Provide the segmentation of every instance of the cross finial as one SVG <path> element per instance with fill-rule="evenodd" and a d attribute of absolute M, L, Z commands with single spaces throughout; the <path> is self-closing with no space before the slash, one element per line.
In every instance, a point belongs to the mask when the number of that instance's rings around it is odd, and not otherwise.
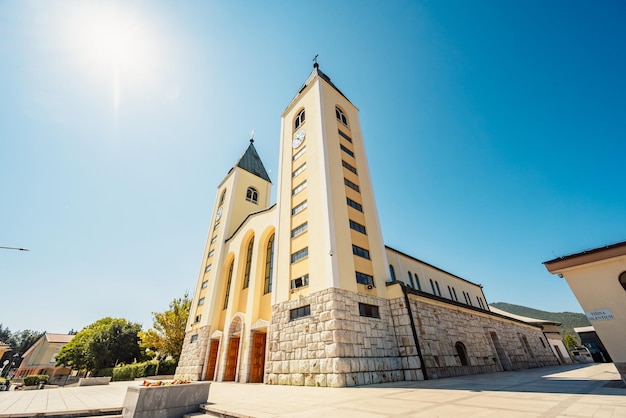
<path fill-rule="evenodd" d="M 253 143 L 254 141 L 254 137 L 255 131 L 253 130 L 252 129 L 251 134 L 250 143 Z"/>
<path fill-rule="evenodd" d="M 318 68 L 319 66 L 318 62 L 317 61 L 318 55 L 320 54 L 316 54 L 313 59 L 314 64 L 314 68 Z"/>

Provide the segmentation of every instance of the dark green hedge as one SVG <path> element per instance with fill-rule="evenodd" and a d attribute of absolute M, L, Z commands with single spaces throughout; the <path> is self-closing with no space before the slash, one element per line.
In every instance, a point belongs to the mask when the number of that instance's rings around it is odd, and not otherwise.
<path fill-rule="evenodd" d="M 25 386 L 32 386 L 37 385 L 41 382 L 46 383 L 48 382 L 49 376 L 47 375 L 29 375 L 25 377 L 24 377 L 23 381 Z"/>
<path fill-rule="evenodd" d="M 170 375 L 175 373 L 177 362 L 173 360 L 167 360 L 160 362 L 153 360 L 148 362 L 138 363 L 110 368 L 102 369 L 93 374 L 97 377 L 106 376 L 111 376 L 113 381 L 129 381 L 138 378 L 159 375 Z"/>

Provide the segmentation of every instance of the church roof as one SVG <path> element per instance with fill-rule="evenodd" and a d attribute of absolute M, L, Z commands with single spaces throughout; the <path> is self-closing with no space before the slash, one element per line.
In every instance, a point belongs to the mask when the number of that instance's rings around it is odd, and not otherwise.
<path fill-rule="evenodd" d="M 330 77 L 323 72 L 319 69 L 319 65 L 315 62 L 313 70 L 308 77 L 297 93 L 292 101 L 293 102 L 298 95 L 313 81 L 316 76 L 318 76 L 326 82 L 336 91 L 347 100 L 349 100 L 339 89 L 331 80 Z"/>
<path fill-rule="evenodd" d="M 254 140 L 251 138 L 249 147 L 247 149 L 239 160 L 236 166 L 257 176 L 271 183 L 269 176 L 253 144 Z"/>

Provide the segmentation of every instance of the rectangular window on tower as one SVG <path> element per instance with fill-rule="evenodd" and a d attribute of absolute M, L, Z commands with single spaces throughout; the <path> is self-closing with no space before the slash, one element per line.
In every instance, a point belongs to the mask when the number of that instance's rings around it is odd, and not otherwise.
<path fill-rule="evenodd" d="M 343 131 L 339 130 L 338 131 L 339 135 L 341 136 L 345 139 L 351 143 L 352 143 L 352 139 L 346 134 Z"/>
<path fill-rule="evenodd" d="M 380 318 L 379 307 L 377 306 L 363 303 L 359 303 L 359 312 L 360 316 L 367 317 L 376 318 Z"/>
<path fill-rule="evenodd" d="M 306 169 L 306 162 L 300 166 L 292 173 L 292 177 L 295 177 L 301 173 Z"/>
<path fill-rule="evenodd" d="M 349 198 L 347 198 L 347 205 L 361 212 L 363 212 L 363 208 L 361 204 Z"/>
<path fill-rule="evenodd" d="M 341 150 L 352 157 L 354 157 L 354 152 L 353 152 L 349 149 L 343 145 L 341 144 L 340 146 Z"/>
<path fill-rule="evenodd" d="M 301 183 L 292 190 L 292 195 L 295 195 L 307 187 L 307 182 L 305 181 Z"/>
<path fill-rule="evenodd" d="M 366 259 L 370 259 L 370 254 L 368 250 L 357 246 L 356 245 L 352 245 L 353 250 L 353 254 L 361 257 Z"/>
<path fill-rule="evenodd" d="M 291 281 L 291 289 L 296 289 L 302 287 L 308 286 L 309 284 L 309 276 L 310 275 L 306 274 L 305 275 L 292 280 Z"/>
<path fill-rule="evenodd" d="M 352 220 L 349 220 L 350 228 L 359 232 L 363 234 L 366 234 L 366 227 Z"/>
<path fill-rule="evenodd" d="M 308 247 L 303 248 L 303 249 L 291 254 L 291 262 L 292 264 L 297 262 L 303 259 L 308 257 Z"/>
<path fill-rule="evenodd" d="M 297 205 L 298 206 L 293 207 L 291 212 L 293 216 L 301 212 L 305 209 L 307 208 L 308 204 L 306 200 L 304 200 L 304 201 Z"/>
<path fill-rule="evenodd" d="M 355 167 L 343 160 L 342 161 L 342 166 L 347 169 L 351 172 L 355 174 L 357 174 L 357 171 Z"/>
<path fill-rule="evenodd" d="M 304 223 L 292 229 L 291 233 L 291 237 L 294 238 L 302 234 L 307 231 L 308 227 L 308 222 L 304 222 Z"/>
<path fill-rule="evenodd" d="M 310 316 L 311 312 L 310 309 L 310 305 L 306 305 L 298 308 L 292 309 L 290 311 L 290 320 L 293 320 L 308 316 Z"/>
<path fill-rule="evenodd" d="M 306 151 L 306 146 L 304 146 L 301 150 L 296 153 L 292 158 L 292 161 L 295 161 L 303 155 Z"/>
<path fill-rule="evenodd" d="M 354 183 L 349 180 L 344 178 L 344 184 L 350 188 L 356 191 L 356 192 L 360 192 L 360 189 L 358 185 Z"/>
<path fill-rule="evenodd" d="M 373 285 L 374 283 L 373 276 L 363 273 L 357 271 L 356 273 L 355 271 L 356 277 L 357 284 L 358 283 L 368 285 Z"/>

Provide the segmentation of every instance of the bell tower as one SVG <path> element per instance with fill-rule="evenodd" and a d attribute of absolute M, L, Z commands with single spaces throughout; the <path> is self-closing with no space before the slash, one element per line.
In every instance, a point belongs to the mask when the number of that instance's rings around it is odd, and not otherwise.
<path fill-rule="evenodd" d="M 330 288 L 338 288 L 361 294 L 386 297 L 387 263 L 358 116 L 358 110 L 319 68 L 316 62 L 313 71 L 282 115 L 278 201 L 279 211 L 279 252 L 277 266 L 277 279 L 279 283 L 275 293 L 275 304 L 291 300 Z"/>
<path fill-rule="evenodd" d="M 281 116 L 281 139 L 278 193 L 279 222 L 277 235 L 278 247 L 270 339 L 270 347 L 278 352 L 272 358 L 285 360 L 270 361 L 266 373 L 266 383 L 346 386 L 359 373 L 367 373 L 367 362 L 349 366 L 351 357 L 376 358 L 397 355 L 384 347 L 396 346 L 389 338 L 393 335 L 391 322 L 380 320 L 382 313 L 389 311 L 386 283 L 388 279 L 386 254 L 381 232 L 357 109 L 320 68 L 316 61 L 311 73 Z M 304 376 L 283 363 L 287 360 L 300 360 L 300 366 L 318 371 Z M 357 330 L 372 327 L 386 331 L 370 338 Z M 336 367 L 323 371 L 319 369 L 323 361 L 324 365 L 343 363 L 340 371 Z M 288 367 L 289 373 L 274 373 Z M 297 379 L 310 379 L 300 383 Z"/>

